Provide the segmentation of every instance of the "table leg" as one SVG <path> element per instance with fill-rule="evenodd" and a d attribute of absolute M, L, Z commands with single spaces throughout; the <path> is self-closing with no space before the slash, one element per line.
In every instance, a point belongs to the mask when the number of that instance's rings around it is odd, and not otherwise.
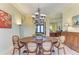
<path fill-rule="evenodd" d="M 41 52 L 41 48 L 42 50 L 41 43 L 38 43 L 39 49 L 38 55 L 39 54 L 40 56 Z"/>
<path fill-rule="evenodd" d="M 52 52 L 55 52 L 54 47 L 54 43 L 52 46 Z"/>

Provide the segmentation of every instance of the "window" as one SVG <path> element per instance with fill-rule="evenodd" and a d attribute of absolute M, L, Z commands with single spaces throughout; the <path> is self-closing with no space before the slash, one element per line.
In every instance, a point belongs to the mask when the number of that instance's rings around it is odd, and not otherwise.
<path fill-rule="evenodd" d="M 39 33 L 44 33 L 44 25 L 37 25 L 36 28 L 36 32 Z"/>
<path fill-rule="evenodd" d="M 44 32 L 44 26 L 42 24 L 41 28 L 41 32 Z"/>
<path fill-rule="evenodd" d="M 38 24 L 37 28 L 37 32 L 40 32 L 40 26 Z"/>

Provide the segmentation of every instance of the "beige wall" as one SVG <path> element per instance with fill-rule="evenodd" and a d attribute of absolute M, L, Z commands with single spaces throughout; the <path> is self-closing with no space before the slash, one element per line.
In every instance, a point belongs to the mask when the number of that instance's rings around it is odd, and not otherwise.
<path fill-rule="evenodd" d="M 22 26 L 23 37 L 32 36 L 34 33 L 35 35 L 35 26 L 33 22 L 32 15 L 28 14 L 26 15 L 25 16 L 25 17 L 23 21 L 23 28 Z M 49 23 L 50 17 L 48 15 L 46 18 L 46 36 L 49 36 L 49 26 L 50 28 Z"/>
<path fill-rule="evenodd" d="M 67 26 L 64 24 L 67 24 L 67 22 L 70 26 L 69 25 L 68 30 L 68 31 L 73 32 L 79 32 L 79 26 L 77 27 L 73 27 L 72 24 L 72 17 L 78 15 L 79 15 L 79 4 L 71 4 L 70 6 L 66 6 L 68 7 L 64 9 L 63 14 L 63 27 L 64 25 L 63 29 L 64 30 L 68 29 L 67 28 Z"/>
<path fill-rule="evenodd" d="M 48 14 L 46 17 L 46 36 L 49 36 L 50 29 L 49 31 L 50 27 L 50 22 L 51 18 Z"/>
<path fill-rule="evenodd" d="M 66 24 L 67 24 L 71 25 L 68 27 L 68 31 L 70 31 L 79 32 L 79 28 L 77 27 L 72 27 L 72 17 L 76 15 L 79 15 L 79 4 L 72 4 L 68 6 L 63 10 L 63 23 L 62 21 L 63 30 L 67 30 L 67 28 Z M 26 14 L 24 19 L 23 22 L 23 26 L 22 30 L 23 34 L 22 33 L 23 37 L 32 36 L 33 35 L 35 31 L 35 27 L 33 23 L 33 20 L 31 16 L 33 15 L 30 14 Z M 50 24 L 50 18 L 51 20 L 50 15 L 47 15 L 46 22 L 46 35 L 49 36 L 49 31 L 50 33 L 49 29 L 50 25 L 49 22 Z"/>
<path fill-rule="evenodd" d="M 35 32 L 35 25 L 33 24 L 32 15 L 27 14 L 27 15 L 24 16 L 23 25 L 22 29 L 23 35 L 22 33 L 23 37 L 32 36 Z"/>
<path fill-rule="evenodd" d="M 0 28 L 0 54 L 5 54 L 6 51 L 11 47 L 12 47 L 12 35 L 16 35 L 15 34 L 19 35 L 19 28 L 17 24 L 16 23 L 17 18 L 18 20 L 17 16 L 20 16 L 20 13 L 13 7 L 9 4 L 3 3 L 5 4 L 1 3 L 3 4 L 0 4 L 0 10 L 2 10 L 12 15 L 12 28 L 10 29 L 5 28 L 7 29 L 4 28 Z"/>

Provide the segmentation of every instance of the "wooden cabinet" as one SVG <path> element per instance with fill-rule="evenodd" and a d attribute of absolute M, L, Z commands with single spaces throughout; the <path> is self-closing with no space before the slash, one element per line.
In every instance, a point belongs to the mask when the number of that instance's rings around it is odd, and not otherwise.
<path fill-rule="evenodd" d="M 61 32 L 53 32 L 49 34 L 51 35 L 49 36 L 53 37 L 57 37 L 61 35 Z"/>
<path fill-rule="evenodd" d="M 66 36 L 65 43 L 69 48 L 70 48 L 78 52 L 79 52 L 79 33 L 75 32 L 65 32 L 65 38 Z"/>
<path fill-rule="evenodd" d="M 59 33 L 58 32 L 54 33 L 50 33 L 50 36 L 54 37 L 55 35 L 55 37 L 59 36 L 60 33 L 61 35 L 65 36 L 65 43 L 64 41 L 65 45 L 66 45 L 70 48 L 78 52 L 79 52 L 79 33 L 77 32 L 63 32 Z"/>

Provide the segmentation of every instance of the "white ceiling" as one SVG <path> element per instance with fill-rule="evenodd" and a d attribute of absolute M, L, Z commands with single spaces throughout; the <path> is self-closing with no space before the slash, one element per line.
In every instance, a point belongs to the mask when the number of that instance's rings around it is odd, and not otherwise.
<path fill-rule="evenodd" d="M 30 14 L 34 13 L 37 9 L 38 8 L 42 9 L 41 10 L 41 12 L 48 14 L 52 14 L 51 13 L 53 14 L 58 12 L 62 12 L 62 11 L 65 7 L 69 5 L 70 4 L 64 3 L 18 3 L 16 4 L 12 4 L 23 14 L 29 14 L 30 12 Z"/>

